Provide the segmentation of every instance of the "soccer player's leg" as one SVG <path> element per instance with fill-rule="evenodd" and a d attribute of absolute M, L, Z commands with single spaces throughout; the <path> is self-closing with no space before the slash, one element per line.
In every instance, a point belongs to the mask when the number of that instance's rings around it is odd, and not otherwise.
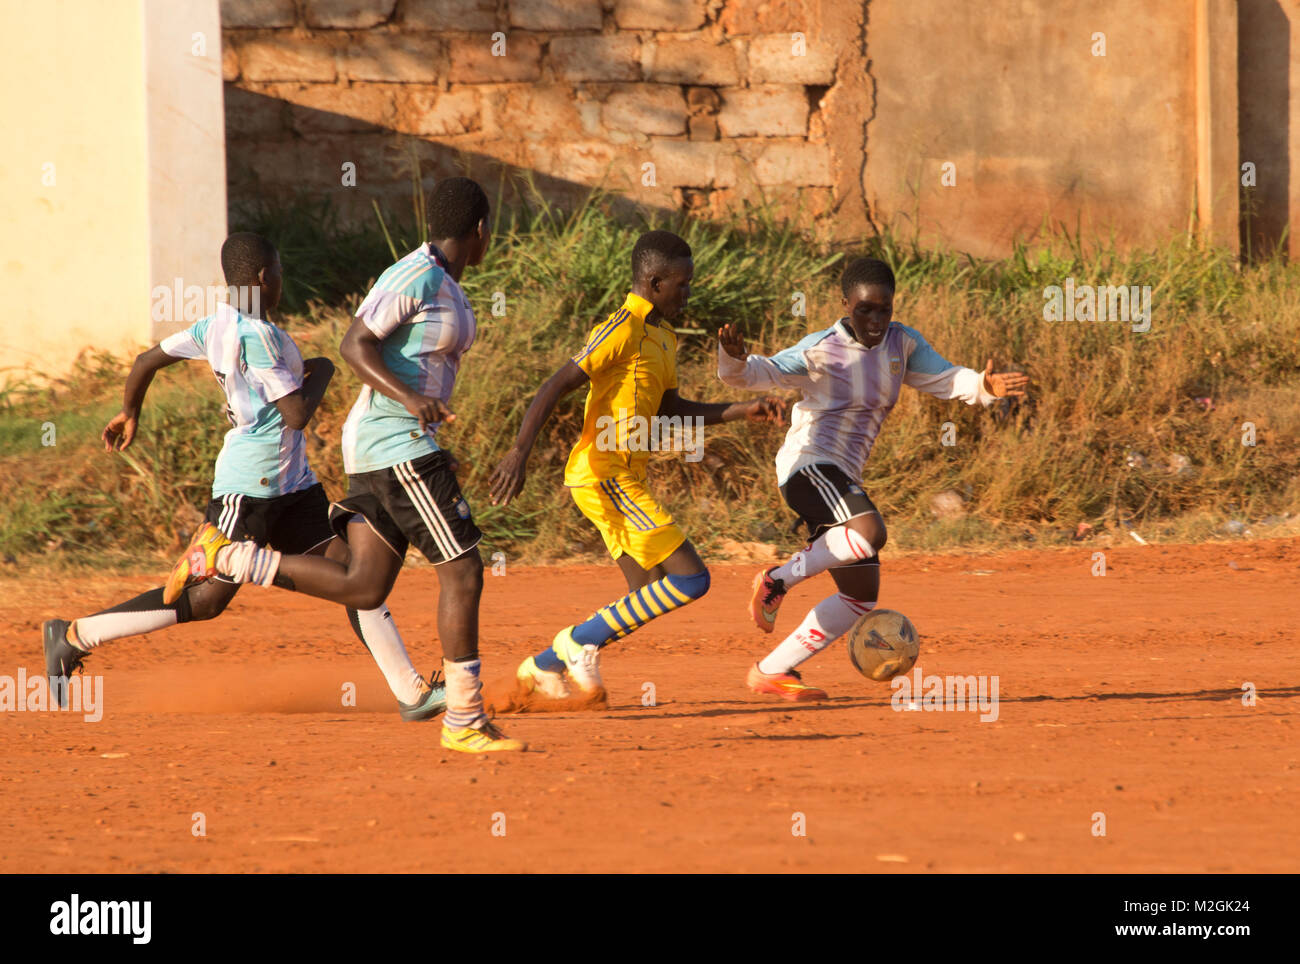
<path fill-rule="evenodd" d="M 750 669 L 746 684 L 755 692 L 777 696 L 791 701 L 825 700 L 826 692 L 804 682 L 797 667 L 820 652 L 847 632 L 858 619 L 874 608 L 878 594 L 880 565 L 879 557 L 864 562 L 829 569 L 838 591 L 818 602 L 806 615 L 800 625 L 768 654 Z"/>
<path fill-rule="evenodd" d="M 270 530 L 270 544 L 286 555 L 321 555 L 347 569 L 352 561 L 352 545 L 356 543 L 360 557 L 382 559 L 398 553 L 378 532 L 386 529 L 404 557 L 406 544 L 397 528 L 373 499 L 358 507 L 374 517 L 375 522 L 344 507 L 332 509 L 320 484 L 282 500 Z M 413 665 L 386 601 L 370 609 L 346 608 L 349 624 L 378 666 L 396 700 L 402 720 L 423 722 L 440 714 L 445 708 L 445 687 L 438 672 L 427 682 Z M 360 565 L 356 574 L 362 579 L 374 578 L 376 585 L 364 587 L 387 596 L 397 572 L 385 566 Z"/>
<path fill-rule="evenodd" d="M 483 566 L 478 546 L 482 538 L 445 452 L 439 451 L 374 474 L 368 484 L 405 537 L 435 566 L 440 585 L 438 615 L 447 701 L 441 738 L 443 748 L 472 753 L 523 750 L 525 743 L 508 738 L 488 718 L 482 692 L 478 637 L 479 604 L 483 585 Z"/>
<path fill-rule="evenodd" d="M 768 620 L 762 608 L 761 584 L 765 579 L 778 585 L 777 606 L 789 586 L 829 568 L 839 590 L 816 605 L 805 616 L 797 628 L 747 672 L 746 685 L 753 691 L 796 701 L 826 699 L 825 691 L 804 683 L 796 667 L 831 644 L 874 606 L 879 586 L 879 550 L 886 544 L 887 534 L 880 513 L 858 485 L 833 466 L 817 465 L 795 474 L 782 489 L 783 497 L 808 525 L 813 541 L 783 566 L 758 574 L 751 611 L 757 623 L 769 631 L 774 618 Z"/>
<path fill-rule="evenodd" d="M 53 692 L 57 692 L 63 705 L 67 690 L 67 680 L 72 672 L 81 670 L 84 660 L 103 644 L 129 636 L 144 635 L 187 622 L 214 618 L 222 612 L 237 590 L 236 586 L 212 582 L 202 582 L 185 587 L 179 598 L 170 604 L 162 602 L 162 588 L 149 590 L 108 609 L 69 621 L 60 619 L 46 620 L 41 628 L 46 671 Z"/>
<path fill-rule="evenodd" d="M 125 637 L 148 634 L 187 622 L 211 619 L 222 613 L 239 588 L 234 584 L 210 581 L 210 570 L 197 582 L 191 578 L 187 558 L 203 535 L 216 544 L 225 544 L 227 537 L 214 525 L 219 521 L 241 537 L 249 537 L 248 522 L 253 506 L 230 495 L 211 499 L 204 520 L 181 561 L 164 587 L 149 590 L 108 609 L 72 620 L 50 619 L 43 624 L 42 633 L 47 675 L 61 697 L 66 697 L 68 675 L 82 668 L 83 662 L 96 647 Z"/>
<path fill-rule="evenodd" d="M 793 555 L 784 563 L 755 574 L 749 614 L 760 630 L 773 632 L 779 608 L 787 592 L 797 583 L 834 567 L 852 565 L 870 560 L 885 544 L 885 529 L 876 509 L 859 485 L 833 464 L 816 464 L 802 467 L 793 474 L 780 489 L 788 505 L 807 522 L 814 536 L 808 546 Z"/>
<path fill-rule="evenodd" d="M 599 656 L 603 647 L 630 634 L 652 620 L 699 599 L 709 590 L 710 578 L 707 567 L 669 515 L 653 499 L 640 481 L 608 480 L 600 485 L 577 488 L 570 490 L 582 511 L 600 530 L 608 548 L 627 578 L 629 593 L 598 610 L 585 621 L 559 631 L 550 649 L 531 658 L 541 671 L 563 672 L 595 701 L 606 698 L 599 670 Z"/>

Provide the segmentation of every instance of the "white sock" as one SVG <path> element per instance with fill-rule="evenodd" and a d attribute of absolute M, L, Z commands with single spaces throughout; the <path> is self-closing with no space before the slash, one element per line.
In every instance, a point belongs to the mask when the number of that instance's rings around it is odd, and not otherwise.
<path fill-rule="evenodd" d="M 83 649 L 89 650 L 103 643 L 127 636 L 145 634 L 177 625 L 177 613 L 173 608 L 163 609 L 128 612 L 110 612 L 76 619 L 70 628 L 69 641 Z"/>
<path fill-rule="evenodd" d="M 444 717 L 444 725 L 454 729 L 479 725 L 482 720 L 486 719 L 481 689 L 482 685 L 480 678 L 481 662 L 478 658 L 463 662 L 452 662 L 444 659 L 443 665 L 446 683 L 447 705 Z"/>
<path fill-rule="evenodd" d="M 357 629 L 369 651 L 383 674 L 394 696 L 401 702 L 409 705 L 417 703 L 428 687 L 412 663 L 406 650 L 403 641 L 386 604 L 381 604 L 380 608 L 364 611 L 354 610 Z"/>
<path fill-rule="evenodd" d="M 758 671 L 770 675 L 778 675 L 788 672 L 826 647 L 846 632 L 862 616 L 874 607 L 875 603 L 852 598 L 837 592 L 823 600 L 810 610 L 798 628 L 758 663 Z"/>
<path fill-rule="evenodd" d="M 239 584 L 251 582 L 266 588 L 272 585 L 281 560 L 281 553 L 269 548 L 260 548 L 251 541 L 242 541 L 218 549 L 216 560 L 216 570 Z"/>
<path fill-rule="evenodd" d="M 833 567 L 861 562 L 874 557 L 875 551 L 867 539 L 844 524 L 831 529 L 815 540 L 807 549 L 797 552 L 784 564 L 771 572 L 773 578 L 781 579 L 788 589 L 803 580 Z"/>

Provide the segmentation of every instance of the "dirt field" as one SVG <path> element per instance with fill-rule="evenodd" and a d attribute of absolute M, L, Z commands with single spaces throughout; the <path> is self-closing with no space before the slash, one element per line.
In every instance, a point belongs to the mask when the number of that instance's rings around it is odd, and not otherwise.
<path fill-rule="evenodd" d="M 440 749 L 437 724 L 402 723 L 379 674 L 335 606 L 279 591 L 246 589 L 223 618 L 106 645 L 86 665 L 104 678 L 104 717 L 93 724 L 72 713 L 0 712 L 0 871 L 80 872 L 155 871 L 937 871 L 1297 871 L 1300 867 L 1300 627 L 1300 540 L 1111 550 L 1105 577 L 1092 576 L 1091 549 L 885 559 L 883 605 L 907 612 L 920 630 L 924 673 L 998 677 L 998 719 L 982 723 L 979 712 L 895 711 L 889 687 L 856 676 L 840 642 L 805 667 L 806 677 L 830 690 L 830 703 L 796 706 L 757 697 L 742 687 L 746 666 L 771 643 L 743 618 L 752 566 L 717 566 L 710 596 L 606 651 L 609 712 L 502 717 L 505 730 L 530 742 L 530 752 L 505 758 L 468 757 Z M 611 566 L 515 570 L 487 580 L 483 617 L 486 676 L 501 676 L 563 626 L 623 591 Z M 45 617 L 82 615 L 151 585 L 143 578 L 61 583 L 5 575 L 0 610 L 0 676 L 42 672 L 38 627 Z M 433 667 L 435 574 L 424 568 L 404 571 L 391 605 L 419 667 Z M 830 583 L 820 576 L 788 596 L 779 628 L 791 628 Z M 340 705 L 348 681 L 357 684 L 358 707 Z M 1246 681 L 1258 688 L 1257 705 L 1242 705 Z M 644 683 L 653 683 L 657 704 L 642 705 Z M 802 813 L 807 836 L 791 834 Z M 207 836 L 193 835 L 201 813 Z"/>

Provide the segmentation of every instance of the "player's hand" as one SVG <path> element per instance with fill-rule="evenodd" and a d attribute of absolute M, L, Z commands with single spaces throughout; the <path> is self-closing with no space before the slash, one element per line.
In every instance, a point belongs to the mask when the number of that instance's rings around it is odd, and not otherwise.
<path fill-rule="evenodd" d="M 749 403 L 750 411 L 745 415 L 748 421 L 759 423 L 783 424 L 788 410 L 788 402 L 776 397 L 767 396 Z"/>
<path fill-rule="evenodd" d="M 491 504 L 505 506 L 521 491 L 526 480 L 526 469 L 527 453 L 511 448 L 493 472 L 489 480 Z"/>
<path fill-rule="evenodd" d="M 718 332 L 718 339 L 719 343 L 729 356 L 738 360 L 745 360 L 747 355 L 744 337 L 737 326 L 729 323 L 723 325 Z"/>
<path fill-rule="evenodd" d="M 409 413 L 418 419 L 421 431 L 427 431 L 428 426 L 432 424 L 443 423 L 449 424 L 455 420 L 455 414 L 439 399 L 412 393 L 404 403 Z"/>
<path fill-rule="evenodd" d="M 996 397 L 1023 397 L 1027 394 L 1024 389 L 1028 386 L 1029 376 L 1021 372 L 993 372 L 993 361 L 991 357 L 987 362 L 983 374 L 985 390 Z"/>
<path fill-rule="evenodd" d="M 108 424 L 101 434 L 101 438 L 105 445 L 105 452 L 123 451 L 131 445 L 136 435 L 138 424 L 138 417 L 120 411 Z"/>

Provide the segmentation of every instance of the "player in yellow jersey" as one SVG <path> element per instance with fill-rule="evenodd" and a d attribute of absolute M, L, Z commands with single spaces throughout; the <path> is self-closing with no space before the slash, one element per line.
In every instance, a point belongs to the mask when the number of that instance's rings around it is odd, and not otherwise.
<path fill-rule="evenodd" d="M 743 403 L 704 403 L 684 399 L 678 394 L 675 335 L 670 324 L 686 307 L 695 268 L 690 247 L 681 237 L 666 231 L 650 231 L 639 238 L 632 252 L 633 288 L 621 307 L 593 329 L 584 348 L 544 383 L 525 414 L 516 441 L 491 476 L 491 503 L 505 505 L 524 487 L 527 458 L 540 431 L 560 398 L 588 384 L 582 434 L 566 462 L 565 483 L 582 513 L 599 529 L 609 552 L 625 576 L 630 593 L 600 609 L 584 622 L 561 629 L 550 647 L 522 662 L 516 674 L 524 691 L 556 699 L 571 696 L 571 681 L 594 706 L 607 699 L 598 664 L 600 649 L 662 615 L 702 597 L 710 586 L 708 569 L 669 513 L 659 505 L 646 487 L 645 466 L 664 426 L 705 425 L 741 419 L 780 422 L 784 407 L 777 398 L 765 398 Z"/>

